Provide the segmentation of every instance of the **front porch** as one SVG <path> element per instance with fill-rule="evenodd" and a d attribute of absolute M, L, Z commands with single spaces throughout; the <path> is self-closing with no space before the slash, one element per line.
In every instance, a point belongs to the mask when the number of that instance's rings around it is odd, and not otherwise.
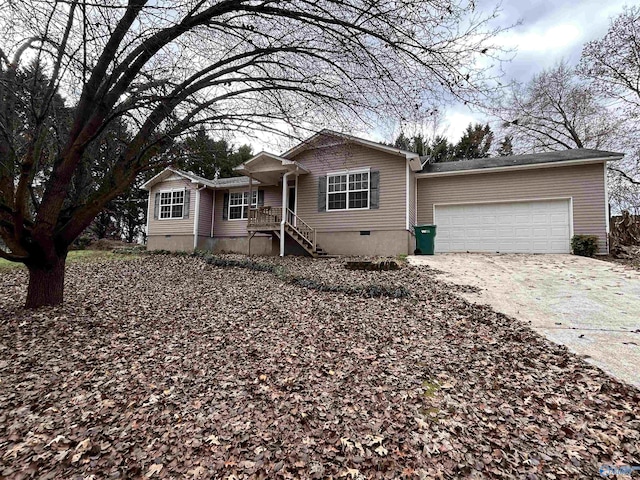
<path fill-rule="evenodd" d="M 294 240 L 310 255 L 314 257 L 324 256 L 328 255 L 319 246 L 317 242 L 317 234 L 316 230 L 305 222 L 292 211 L 288 208 L 284 208 L 284 219 L 283 216 L 283 207 L 261 206 L 263 207 L 250 208 L 247 223 L 247 230 L 249 234 L 249 242 L 256 233 L 270 233 L 278 237 L 282 244 L 283 239 L 282 235 L 288 235 Z"/>
<path fill-rule="evenodd" d="M 249 252 L 252 239 L 256 233 L 269 233 L 280 239 L 280 257 L 285 255 L 285 241 L 287 236 L 294 240 L 306 253 L 313 257 L 326 256 L 325 252 L 318 246 L 316 230 L 297 215 L 297 202 L 294 198 L 290 198 L 290 189 L 297 192 L 298 176 L 310 173 L 303 166 L 294 161 L 264 152 L 262 152 L 234 169 L 249 178 L 249 198 L 252 198 L 253 184 L 255 178 L 262 185 L 277 185 L 282 187 L 282 206 L 249 206 L 248 210 L 246 227 L 249 240 Z M 290 179 L 293 179 L 293 186 L 289 185 Z"/>

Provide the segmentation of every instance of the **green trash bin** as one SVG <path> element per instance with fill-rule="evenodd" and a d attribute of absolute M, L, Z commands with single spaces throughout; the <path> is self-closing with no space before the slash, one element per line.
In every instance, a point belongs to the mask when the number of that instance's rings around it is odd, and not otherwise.
<path fill-rule="evenodd" d="M 416 248 L 413 254 L 420 255 L 434 255 L 434 251 L 436 231 L 436 225 L 416 225 L 414 228 L 416 240 Z"/>

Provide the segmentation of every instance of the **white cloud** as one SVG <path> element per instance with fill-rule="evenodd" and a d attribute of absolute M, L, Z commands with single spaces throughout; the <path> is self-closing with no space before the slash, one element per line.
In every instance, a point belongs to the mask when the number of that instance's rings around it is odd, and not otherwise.
<path fill-rule="evenodd" d="M 513 30 L 507 34 L 501 39 L 505 47 L 516 48 L 518 53 L 529 52 L 543 52 L 557 54 L 558 51 L 573 47 L 581 38 L 583 33 L 578 25 L 571 23 L 563 23 L 555 25 L 551 25 L 544 29 L 531 29 L 524 31 Z"/>

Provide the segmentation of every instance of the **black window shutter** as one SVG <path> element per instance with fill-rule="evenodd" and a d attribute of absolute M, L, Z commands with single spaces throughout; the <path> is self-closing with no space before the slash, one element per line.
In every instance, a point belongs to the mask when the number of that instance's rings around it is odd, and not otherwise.
<path fill-rule="evenodd" d="M 190 190 L 185 190 L 185 194 L 183 212 L 183 218 L 188 220 L 189 216 L 190 204 Z"/>
<path fill-rule="evenodd" d="M 159 217 L 160 196 L 160 195 L 159 191 L 158 193 L 155 193 L 154 208 L 154 218 L 156 221 Z"/>
<path fill-rule="evenodd" d="M 229 195 L 228 193 L 224 193 L 223 207 L 222 218 L 224 220 L 228 220 L 229 200 Z"/>
<path fill-rule="evenodd" d="M 379 209 L 379 171 L 370 171 L 370 209 Z"/>
<path fill-rule="evenodd" d="M 264 204 L 264 190 L 258 190 L 258 203 L 257 201 L 258 206 L 263 206 Z"/>
<path fill-rule="evenodd" d="M 327 182 L 327 176 L 321 176 L 318 180 L 318 212 L 322 212 L 326 211 L 326 204 Z"/>

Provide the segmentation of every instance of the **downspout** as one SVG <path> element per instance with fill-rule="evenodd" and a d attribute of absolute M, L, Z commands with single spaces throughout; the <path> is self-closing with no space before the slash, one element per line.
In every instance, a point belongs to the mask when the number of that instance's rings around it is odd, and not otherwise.
<path fill-rule="evenodd" d="M 250 221 L 251 214 L 252 200 L 252 176 L 253 175 L 249 174 L 249 194 L 247 210 L 247 222 L 246 227 L 248 238 L 248 248 L 247 253 L 250 258 L 251 256 L 251 240 L 253 237 L 253 232 L 249 233 L 248 229 Z"/>
<path fill-rule="evenodd" d="M 146 229 L 145 244 L 147 244 L 148 246 L 149 232 L 150 220 L 151 210 L 152 188 L 149 188 L 148 193 L 149 191 L 148 198 L 147 218 L 146 221 Z M 154 204 L 155 202 L 155 195 L 153 195 L 154 200 Z"/>
<path fill-rule="evenodd" d="M 605 238 L 605 245 L 606 253 L 608 254 L 610 250 L 610 242 L 609 238 L 610 234 L 610 207 L 609 203 L 608 182 L 608 174 L 607 163 L 603 161 L 604 175 L 604 185 L 605 203 L 605 229 L 606 233 Z"/>
<path fill-rule="evenodd" d="M 414 187 L 414 196 L 413 200 L 414 208 L 414 221 L 417 225 L 418 217 L 418 193 L 417 195 L 418 190 L 418 186 L 417 179 L 414 174 L 414 179 L 413 183 Z"/>
<path fill-rule="evenodd" d="M 193 230 L 194 238 L 193 244 L 194 252 L 197 248 L 198 237 L 199 231 L 199 217 L 200 191 L 206 188 L 206 185 L 196 189 L 195 209 L 194 220 L 194 226 Z"/>
<path fill-rule="evenodd" d="M 282 184 L 283 182 L 282 201 L 282 216 L 280 228 L 280 256 L 284 258 L 285 252 L 285 224 L 287 215 L 286 211 L 287 207 L 288 176 L 293 172 L 287 172 L 283 175 Z"/>

